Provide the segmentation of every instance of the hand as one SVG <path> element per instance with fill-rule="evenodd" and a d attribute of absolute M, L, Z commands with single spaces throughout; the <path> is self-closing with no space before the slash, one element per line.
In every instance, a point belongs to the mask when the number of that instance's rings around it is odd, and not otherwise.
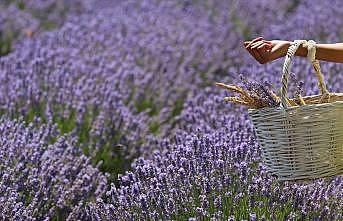
<path fill-rule="evenodd" d="M 251 41 L 247 41 L 243 43 L 245 47 L 249 52 L 260 64 L 264 64 L 284 56 L 286 55 L 288 47 L 289 47 L 290 43 L 289 41 L 274 40 L 270 41 L 264 40 L 263 37 L 259 37 L 254 39 Z"/>

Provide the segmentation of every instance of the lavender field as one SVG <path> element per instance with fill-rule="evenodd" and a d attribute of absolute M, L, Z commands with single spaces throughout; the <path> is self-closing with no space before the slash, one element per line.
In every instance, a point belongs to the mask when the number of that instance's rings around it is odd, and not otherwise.
<path fill-rule="evenodd" d="M 229 93 L 214 86 L 214 82 L 240 83 L 240 74 L 251 80 L 270 83 L 275 89 L 280 87 L 282 59 L 261 66 L 244 48 L 243 42 L 261 36 L 267 39 L 293 40 L 298 39 L 312 39 L 320 43 L 343 42 L 343 0 L 297 0 L 119 0 L 0 0 L 0 220 L 187 220 L 191 221 L 200 220 L 343 220 L 343 175 L 304 182 L 278 181 L 267 172 L 261 160 L 261 150 L 246 108 L 222 101 Z M 319 94 L 314 72 L 307 59 L 296 57 L 292 70 L 297 80 L 290 82 L 290 91 L 296 88 L 296 81 L 304 81 L 304 95 Z M 320 62 L 330 92 L 343 92 L 343 64 Z"/>

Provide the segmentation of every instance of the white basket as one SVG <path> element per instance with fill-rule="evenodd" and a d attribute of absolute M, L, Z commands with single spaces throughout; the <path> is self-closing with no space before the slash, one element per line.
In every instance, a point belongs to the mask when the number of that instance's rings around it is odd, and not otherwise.
<path fill-rule="evenodd" d="M 291 106 L 296 101 L 287 98 L 288 78 L 292 59 L 296 51 L 300 45 L 307 42 L 302 40 L 297 40 L 292 43 L 288 50 L 283 67 L 282 85 L 281 92 L 281 107 L 271 108 L 249 109 L 249 114 L 254 126 L 257 137 L 262 149 L 262 158 L 269 172 L 276 176 L 280 180 L 294 180 L 313 179 L 324 177 L 332 176 L 343 173 L 343 93 L 329 93 L 323 81 L 323 76 L 320 71 L 319 62 L 315 59 L 315 49 L 313 41 L 309 42 L 309 54 L 319 80 L 319 86 L 322 94 L 313 96 L 303 97 L 307 105 L 299 106 Z"/>

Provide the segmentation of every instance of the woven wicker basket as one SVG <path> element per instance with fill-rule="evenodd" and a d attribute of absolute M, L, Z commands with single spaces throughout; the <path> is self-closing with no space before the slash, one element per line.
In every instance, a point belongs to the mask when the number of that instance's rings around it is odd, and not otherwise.
<path fill-rule="evenodd" d="M 269 172 L 276 176 L 280 180 L 304 180 L 332 176 L 343 173 L 343 93 L 329 93 L 324 83 L 318 60 L 315 60 L 315 42 L 308 41 L 308 54 L 319 80 L 320 95 L 304 97 L 306 105 L 300 106 L 296 104 L 295 99 L 288 99 L 287 95 L 288 85 L 288 78 L 292 59 L 299 46 L 307 42 L 303 40 L 296 40 L 291 45 L 288 50 L 283 67 L 282 85 L 281 92 L 281 107 L 271 108 L 249 109 L 249 114 L 254 125 L 257 137 L 262 149 L 262 158 Z"/>

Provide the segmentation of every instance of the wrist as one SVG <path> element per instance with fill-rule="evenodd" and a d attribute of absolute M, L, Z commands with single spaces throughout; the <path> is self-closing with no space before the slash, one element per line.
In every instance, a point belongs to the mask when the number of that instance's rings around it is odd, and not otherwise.
<path fill-rule="evenodd" d="M 307 42 L 306 44 L 302 44 L 298 49 L 295 54 L 296 56 L 307 57 L 307 53 L 308 49 L 307 50 L 308 45 Z"/>
<path fill-rule="evenodd" d="M 302 44 L 298 49 L 295 54 L 297 56 L 306 57 L 307 55 L 307 44 Z M 290 46 L 292 42 L 288 41 L 286 41 L 282 48 L 282 53 L 281 57 L 286 56 L 288 49 Z"/>
<path fill-rule="evenodd" d="M 287 41 L 279 41 L 278 44 L 279 44 L 279 48 L 275 50 L 272 54 L 270 59 L 273 60 L 279 59 L 280 58 L 286 56 L 289 46 L 290 48 L 291 42 Z"/>

